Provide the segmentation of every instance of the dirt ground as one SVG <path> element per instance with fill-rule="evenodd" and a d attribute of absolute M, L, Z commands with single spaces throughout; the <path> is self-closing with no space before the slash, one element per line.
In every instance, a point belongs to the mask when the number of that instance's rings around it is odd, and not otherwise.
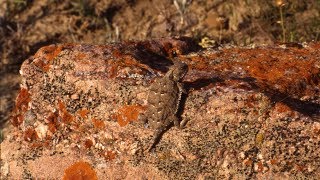
<path fill-rule="evenodd" d="M 272 44 L 276 42 L 291 42 L 318 41 L 320 32 L 320 1 L 314 0 L 305 1 L 301 0 L 284 1 L 280 0 L 275 1 L 251 0 L 246 1 L 236 0 L 229 0 L 225 1 L 219 0 L 212 1 L 188 0 L 120 0 L 116 1 L 108 0 L 74 0 L 70 1 L 54 0 L 0 0 L 0 77 L 0 94 L 1 98 L 0 109 L 0 125 L 1 129 L 5 127 L 10 117 L 10 113 L 13 107 L 20 81 L 19 72 L 20 66 L 25 59 L 32 55 L 42 46 L 57 43 L 86 43 L 101 44 L 133 39 L 137 40 L 173 36 L 189 36 L 197 39 L 203 47 L 208 47 L 226 43 L 238 45 L 259 44 Z"/>

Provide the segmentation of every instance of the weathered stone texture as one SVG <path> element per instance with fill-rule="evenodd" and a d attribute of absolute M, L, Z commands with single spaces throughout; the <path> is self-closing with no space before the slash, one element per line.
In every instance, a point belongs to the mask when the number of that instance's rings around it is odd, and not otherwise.
<path fill-rule="evenodd" d="M 171 39 L 167 38 L 138 42 L 127 42 L 104 45 L 85 45 L 65 44 L 53 45 L 41 48 L 34 56 L 26 60 L 20 69 L 23 80 L 20 93 L 17 98 L 12 120 L 13 128 L 2 144 L 1 162 L 3 167 L 9 167 L 7 171 L 1 173 L 3 177 L 21 177 L 28 176 L 42 178 L 59 178 L 68 176 L 58 172 L 70 173 L 70 168 L 66 172 L 67 167 L 78 161 L 82 171 L 92 172 L 86 161 L 92 166 L 98 178 L 114 178 L 129 179 L 133 177 L 163 179 L 167 179 L 250 178 L 289 178 L 293 177 L 320 178 L 320 99 L 319 95 L 320 63 L 320 43 L 279 45 L 271 47 L 221 47 L 213 49 L 201 49 L 189 38 Z M 189 121 L 183 130 L 173 127 L 166 132 L 154 152 L 148 153 L 143 151 L 152 138 L 153 130 L 144 128 L 137 120 L 139 114 L 147 108 L 146 99 L 150 84 L 165 73 L 172 64 L 172 58 L 188 64 L 189 70 L 184 80 L 188 95 L 183 97 L 180 109 L 181 118 Z M 54 159 L 57 167 L 47 167 L 49 159 Z M 42 171 L 32 164 L 36 162 L 42 167 Z"/>

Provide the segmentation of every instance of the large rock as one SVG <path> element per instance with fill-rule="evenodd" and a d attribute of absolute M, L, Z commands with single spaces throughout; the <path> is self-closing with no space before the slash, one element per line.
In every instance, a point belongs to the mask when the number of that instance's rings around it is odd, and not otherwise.
<path fill-rule="evenodd" d="M 23 79 L 13 114 L 10 132 L 1 144 L 1 178 L 56 178 L 89 177 L 93 179 L 145 179 L 218 179 L 231 177 L 235 179 L 254 178 L 289 178 L 293 177 L 320 178 L 320 100 L 319 96 L 320 62 L 320 43 L 300 44 L 284 44 L 271 47 L 223 47 L 211 49 L 202 49 L 189 38 L 170 38 L 137 42 L 127 42 L 104 45 L 88 45 L 62 44 L 43 47 L 35 55 L 24 62 L 20 72 Z M 153 152 L 144 151 L 152 139 L 153 130 L 144 127 L 138 120 L 138 115 L 148 108 L 146 101 L 149 86 L 157 78 L 162 77 L 175 60 L 182 61 L 189 65 L 189 71 L 184 79 L 188 94 L 182 97 L 179 115 L 183 120 L 189 120 L 184 129 L 173 127 L 165 133 Z"/>

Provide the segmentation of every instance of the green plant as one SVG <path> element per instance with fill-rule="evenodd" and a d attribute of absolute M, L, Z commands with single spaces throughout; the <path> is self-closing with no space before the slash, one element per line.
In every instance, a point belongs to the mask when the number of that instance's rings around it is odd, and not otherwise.
<path fill-rule="evenodd" d="M 2 129 L 0 129 L 0 143 L 4 140 L 4 136 L 3 135 Z"/>
<path fill-rule="evenodd" d="M 183 24 L 184 22 L 184 16 L 187 9 L 187 7 L 191 2 L 192 1 L 184 0 L 175 0 L 173 1 L 174 5 L 179 12 L 181 18 L 180 23 Z"/>
<path fill-rule="evenodd" d="M 7 16 L 12 16 L 17 13 L 23 10 L 27 7 L 28 3 L 28 0 L 6 0 L 5 3 L 7 8 L 6 15 Z"/>
<path fill-rule="evenodd" d="M 284 24 L 283 8 L 286 4 L 285 4 L 284 0 L 277 0 L 276 3 L 276 7 L 277 5 L 279 9 L 280 19 L 279 23 L 280 23 L 282 31 L 282 42 L 286 42 L 286 30 Z"/>
<path fill-rule="evenodd" d="M 94 16 L 94 9 L 89 3 L 89 1 L 85 0 L 72 0 L 70 3 L 72 4 L 73 8 L 74 11 L 79 13 L 80 15 L 85 16 Z"/>

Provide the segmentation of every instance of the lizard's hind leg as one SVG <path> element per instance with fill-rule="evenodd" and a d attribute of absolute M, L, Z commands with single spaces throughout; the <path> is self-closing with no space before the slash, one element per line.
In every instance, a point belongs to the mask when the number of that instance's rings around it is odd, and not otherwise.
<path fill-rule="evenodd" d="M 178 117 L 174 116 L 171 118 L 173 122 L 176 127 L 180 128 L 180 121 Z"/>
<path fill-rule="evenodd" d="M 185 119 L 180 121 L 180 119 L 178 117 L 174 116 L 173 121 L 175 126 L 179 128 L 180 129 L 184 128 L 187 122 L 187 120 Z"/>

